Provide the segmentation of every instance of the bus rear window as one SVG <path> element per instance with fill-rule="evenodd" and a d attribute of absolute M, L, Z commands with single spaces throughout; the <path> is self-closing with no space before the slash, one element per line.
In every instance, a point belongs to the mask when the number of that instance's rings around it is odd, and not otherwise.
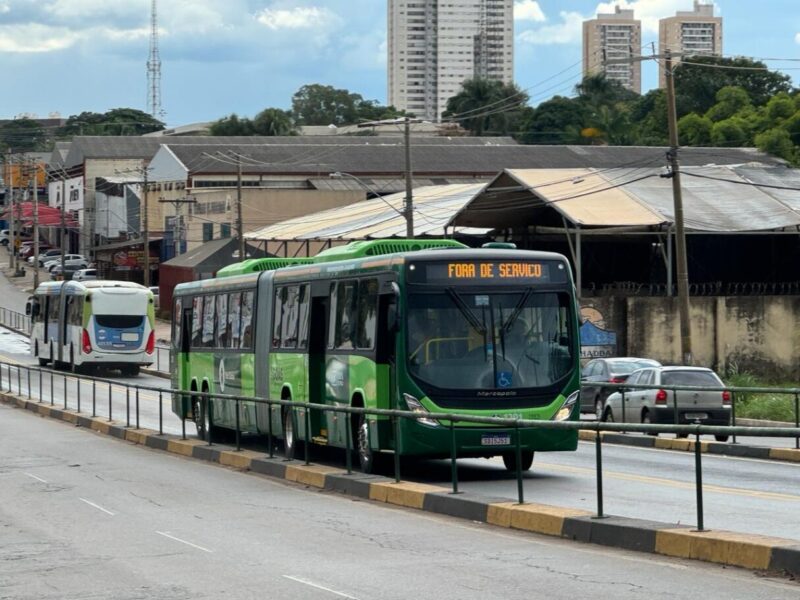
<path fill-rule="evenodd" d="M 145 317 L 141 315 L 95 315 L 95 320 L 98 326 L 107 328 L 118 329 L 133 328 L 141 326 Z"/>

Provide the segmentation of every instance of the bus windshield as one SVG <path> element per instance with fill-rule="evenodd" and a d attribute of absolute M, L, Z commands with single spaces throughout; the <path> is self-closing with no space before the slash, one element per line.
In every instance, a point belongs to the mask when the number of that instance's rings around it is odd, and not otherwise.
<path fill-rule="evenodd" d="M 569 374 L 573 364 L 571 332 L 569 319 L 571 298 L 565 293 L 524 291 L 516 292 L 465 292 L 450 286 L 444 292 L 410 294 L 408 316 L 408 361 L 410 374 L 422 382 L 441 389 L 466 390 L 516 390 L 551 386 Z"/>

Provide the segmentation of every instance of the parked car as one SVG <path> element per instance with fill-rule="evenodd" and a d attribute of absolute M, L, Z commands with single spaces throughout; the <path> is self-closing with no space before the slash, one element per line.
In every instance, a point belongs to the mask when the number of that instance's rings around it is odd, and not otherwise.
<path fill-rule="evenodd" d="M 639 369 L 647 367 L 657 367 L 662 365 L 657 361 L 645 358 L 627 357 L 605 358 L 592 360 L 583 367 L 581 381 L 581 392 L 580 409 L 582 413 L 594 413 L 598 419 L 602 417 L 606 399 L 614 390 L 609 388 L 605 388 L 595 384 L 604 383 L 624 383 L 630 374 Z"/>
<path fill-rule="evenodd" d="M 615 392 L 607 398 L 603 416 L 603 421 L 671 424 L 676 423 L 675 414 L 675 404 L 677 399 L 678 424 L 688 424 L 699 422 L 705 425 L 729 425 L 731 416 L 731 396 L 729 391 L 676 391 L 655 388 L 649 389 L 637 387 L 641 385 L 688 386 L 723 388 L 724 384 L 713 370 L 700 367 L 673 366 L 640 369 L 629 376 L 626 382 L 624 397 L 624 417 L 623 413 L 623 393 Z M 728 435 L 716 435 L 716 440 L 722 442 L 727 441 Z"/>
<path fill-rule="evenodd" d="M 64 259 L 64 266 L 77 266 L 75 270 L 88 268 L 88 262 L 86 258 L 81 255 L 75 254 L 67 254 Z M 56 266 L 61 266 L 61 257 L 59 256 L 55 259 L 44 263 L 44 268 L 50 271 Z"/>
<path fill-rule="evenodd" d="M 93 268 L 86 268 L 75 271 L 72 277 L 72 280 L 77 281 L 82 281 L 97 280 L 97 270 Z"/>
<path fill-rule="evenodd" d="M 63 272 L 61 265 L 57 263 L 50 271 L 50 277 L 52 281 L 68 280 L 72 279 L 75 273 L 81 270 L 81 267 L 77 265 L 65 265 Z"/>
<path fill-rule="evenodd" d="M 9 244 L 10 234 L 10 230 L 8 229 L 4 229 L 0 230 L 0 245 L 7 245 Z"/>
<path fill-rule="evenodd" d="M 154 308 L 157 312 L 158 311 L 160 306 L 159 299 L 159 293 L 160 289 L 159 286 L 150 286 L 149 288 L 152 293 L 153 293 L 154 297 Z"/>
<path fill-rule="evenodd" d="M 40 246 L 39 263 L 40 268 L 47 262 L 61 256 L 61 250 L 57 248 L 50 248 L 49 246 L 43 250 Z M 31 255 L 27 257 L 27 262 L 33 266 L 35 256 Z"/>

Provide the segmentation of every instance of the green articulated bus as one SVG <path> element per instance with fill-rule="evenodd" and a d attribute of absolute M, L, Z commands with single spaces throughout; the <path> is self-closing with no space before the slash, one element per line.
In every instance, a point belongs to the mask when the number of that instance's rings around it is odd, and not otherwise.
<path fill-rule="evenodd" d="M 238 426 L 242 432 L 282 437 L 286 455 L 294 458 L 301 440 L 356 450 L 362 470 L 371 473 L 378 457 L 397 452 L 402 456 L 449 457 L 452 443 L 450 424 L 424 415 L 440 412 L 523 419 L 558 420 L 578 419 L 579 349 L 577 304 L 568 261 L 559 254 L 515 250 L 512 245 L 491 244 L 475 250 L 451 240 L 377 240 L 356 242 L 323 251 L 315 257 L 250 259 L 222 269 L 217 278 L 178 285 L 175 289 L 171 362 L 173 387 L 189 392 L 173 398 L 173 411 L 183 419 L 193 420 L 202 439 L 213 427 L 236 428 L 236 401 L 209 400 L 209 410 L 203 412 L 201 397 L 190 392 L 224 393 L 240 397 Z M 459 421 L 454 426 L 458 457 L 502 456 L 507 469 L 517 469 L 516 441 L 514 429 Z M 577 431 L 520 429 L 521 468 L 530 469 L 535 451 L 576 450 Z M 388 417 L 316 410 L 290 409 L 251 401 L 254 397 L 316 403 L 330 406 L 409 410 L 421 414 L 420 420 L 400 419 L 396 428 Z"/>

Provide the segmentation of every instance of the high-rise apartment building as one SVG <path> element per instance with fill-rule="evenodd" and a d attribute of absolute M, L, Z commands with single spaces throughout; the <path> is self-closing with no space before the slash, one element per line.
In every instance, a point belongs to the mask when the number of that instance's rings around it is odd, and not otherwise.
<path fill-rule="evenodd" d="M 477 77 L 499 80 L 510 84 L 513 80 L 513 0 L 388 0 L 388 102 L 396 107 L 428 120 L 439 120 L 448 100 L 459 92 L 463 81 Z"/>
<path fill-rule="evenodd" d="M 602 73 L 610 80 L 616 81 L 626 88 L 641 94 L 641 61 L 629 60 L 640 55 L 641 45 L 641 21 L 635 20 L 633 10 L 623 10 L 617 5 L 614 13 L 598 13 L 596 18 L 583 22 L 583 72 L 585 76 Z M 610 62 L 612 61 L 629 61 L 627 62 Z"/>
<path fill-rule="evenodd" d="M 674 54 L 687 56 L 692 55 L 700 55 L 705 56 L 722 54 L 722 18 L 714 15 L 714 4 L 705 4 L 694 0 L 694 11 L 678 11 L 674 17 L 659 20 L 659 46 L 661 54 L 668 49 Z M 663 63 L 659 68 L 659 83 L 662 88 L 666 85 Z M 676 56 L 673 60 L 673 64 L 680 62 L 680 56 Z"/>

